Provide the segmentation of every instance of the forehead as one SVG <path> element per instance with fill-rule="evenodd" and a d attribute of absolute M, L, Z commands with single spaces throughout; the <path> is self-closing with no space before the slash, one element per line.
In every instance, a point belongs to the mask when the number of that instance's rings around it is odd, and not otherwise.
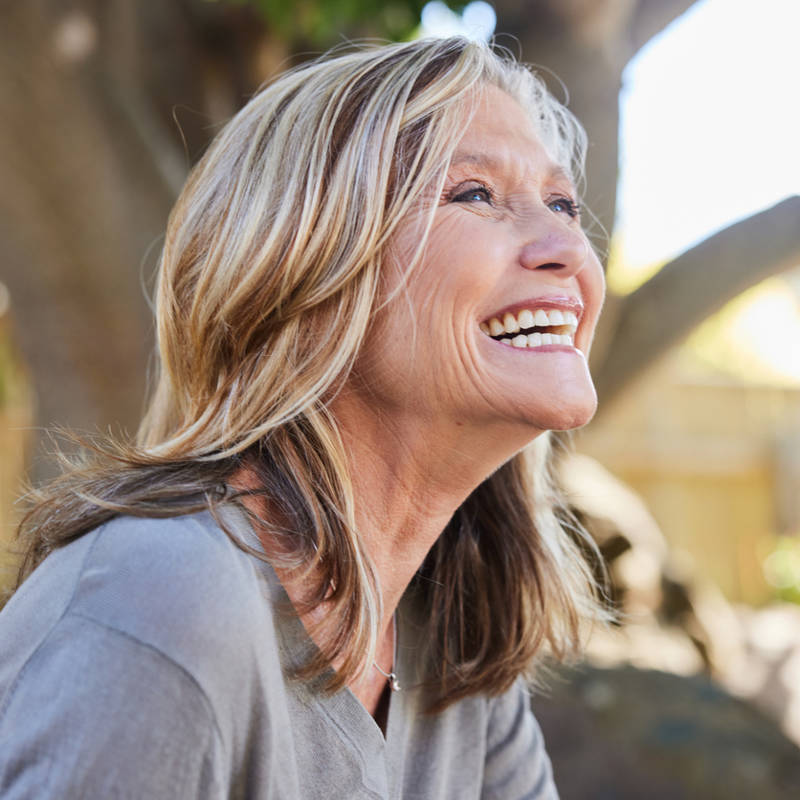
<path fill-rule="evenodd" d="M 487 86 L 480 94 L 472 115 L 467 118 L 462 136 L 457 145 L 451 163 L 451 167 L 476 165 L 494 169 L 510 169 L 520 173 L 534 172 L 538 175 L 547 174 L 570 181 L 568 171 L 555 160 L 539 133 L 530 112 L 508 93 L 494 86 Z"/>

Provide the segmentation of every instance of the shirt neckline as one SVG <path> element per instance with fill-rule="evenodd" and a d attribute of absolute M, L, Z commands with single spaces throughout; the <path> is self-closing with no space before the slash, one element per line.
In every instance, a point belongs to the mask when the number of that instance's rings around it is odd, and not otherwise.
<path fill-rule="evenodd" d="M 315 679 L 304 681 L 286 678 L 287 688 L 302 695 L 304 701 L 316 705 L 351 749 L 359 754 L 365 785 L 381 794 L 388 789 L 390 771 L 396 774 L 398 770 L 389 768 L 389 761 L 401 760 L 409 714 L 413 709 L 416 693 L 413 686 L 416 676 L 406 636 L 405 604 L 402 599 L 396 615 L 397 632 L 396 669 L 402 688 L 400 692 L 390 692 L 385 735 L 373 717 L 349 688 L 345 687 L 333 694 L 324 691 L 324 684 L 334 671 L 331 667 Z M 319 652 L 295 610 L 275 570 L 268 561 L 252 557 L 255 568 L 263 578 L 272 607 L 282 669 L 285 676 Z M 237 503 L 229 503 L 216 509 L 221 520 L 238 539 L 258 553 L 264 554 L 264 548 L 245 510 Z"/>

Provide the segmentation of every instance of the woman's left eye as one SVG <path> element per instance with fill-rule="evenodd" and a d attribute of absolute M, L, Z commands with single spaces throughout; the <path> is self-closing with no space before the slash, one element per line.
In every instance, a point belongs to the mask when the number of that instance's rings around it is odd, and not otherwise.
<path fill-rule="evenodd" d="M 575 218 L 579 215 L 580 209 L 579 204 L 567 197 L 558 197 L 548 201 L 548 207 L 553 211 L 557 213 L 565 213 L 571 218 Z"/>

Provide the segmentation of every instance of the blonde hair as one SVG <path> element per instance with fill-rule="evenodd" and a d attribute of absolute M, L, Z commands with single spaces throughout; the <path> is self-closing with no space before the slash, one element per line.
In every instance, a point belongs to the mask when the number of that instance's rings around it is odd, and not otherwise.
<path fill-rule="evenodd" d="M 280 522 L 260 520 L 282 544 L 282 567 L 302 570 L 313 584 L 309 606 L 325 600 L 341 623 L 336 636 L 303 671 L 317 675 L 335 658 L 341 663 L 329 687 L 336 690 L 372 662 L 381 605 L 374 572 L 355 526 L 352 491 L 341 440 L 328 404 L 348 376 L 374 312 L 387 244 L 400 221 L 433 189 L 439 194 L 461 125 L 483 86 L 494 85 L 510 93 L 527 109 L 552 157 L 578 179 L 586 143 L 581 127 L 528 69 L 480 44 L 455 38 L 424 40 L 335 55 L 288 72 L 259 92 L 224 128 L 192 172 L 170 217 L 158 280 L 156 310 L 160 374 L 135 446 L 107 446 L 111 456 L 71 470 L 42 494 L 23 526 L 31 540 L 22 577 L 51 550 L 118 513 L 165 516 L 194 510 L 236 498 L 228 479 L 247 464 Z M 597 617 L 594 584 L 572 536 L 564 528 L 547 468 L 548 440 L 544 437 L 472 492 L 427 557 L 417 589 L 430 613 L 432 708 L 440 708 L 469 693 L 503 690 L 547 648 L 560 657 L 576 648 L 582 620 Z M 429 218 L 416 256 L 423 251 Z"/>

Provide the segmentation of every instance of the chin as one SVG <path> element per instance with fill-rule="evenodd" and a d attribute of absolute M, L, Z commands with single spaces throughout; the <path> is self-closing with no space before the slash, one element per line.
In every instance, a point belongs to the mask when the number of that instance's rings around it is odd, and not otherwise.
<path fill-rule="evenodd" d="M 548 428 L 548 430 L 559 431 L 563 431 L 574 430 L 582 427 L 589 423 L 594 416 L 596 409 L 596 404 L 590 409 L 583 409 L 579 412 L 576 412 L 567 419 L 563 419 L 559 420 Z"/>
<path fill-rule="evenodd" d="M 565 431 L 581 428 L 590 422 L 597 409 L 597 398 L 593 388 L 591 392 L 579 397 L 563 398 L 555 401 L 551 398 L 545 408 L 538 404 L 536 408 L 520 409 L 521 414 L 527 423 L 540 430 Z"/>

